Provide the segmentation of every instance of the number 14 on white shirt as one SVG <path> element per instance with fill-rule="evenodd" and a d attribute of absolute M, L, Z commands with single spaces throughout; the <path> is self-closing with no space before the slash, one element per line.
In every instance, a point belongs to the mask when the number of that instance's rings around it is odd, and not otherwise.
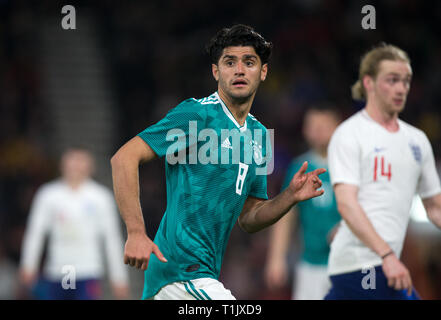
<path fill-rule="evenodd" d="M 385 161 L 384 156 L 381 156 L 381 160 L 379 161 L 379 157 L 377 156 L 375 156 L 374 161 L 374 181 L 377 181 L 379 176 L 384 176 L 388 178 L 388 181 L 392 180 L 391 179 L 392 174 L 391 169 L 391 163 L 387 164 L 387 172 L 385 169 Z M 379 167 L 379 162 L 382 162 L 381 163 L 381 170 Z"/>

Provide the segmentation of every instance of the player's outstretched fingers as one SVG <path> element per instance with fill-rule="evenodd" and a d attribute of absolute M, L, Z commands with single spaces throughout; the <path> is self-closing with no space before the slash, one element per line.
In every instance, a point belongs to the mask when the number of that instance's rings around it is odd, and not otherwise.
<path fill-rule="evenodd" d="M 300 168 L 297 173 L 298 175 L 302 175 L 305 174 L 308 167 L 308 163 L 309 162 L 305 161 Z"/>
<path fill-rule="evenodd" d="M 159 249 L 157 245 L 154 245 L 153 248 L 152 252 L 156 255 L 159 260 L 163 262 L 168 262 L 167 260 Z"/>
<path fill-rule="evenodd" d="M 326 172 L 326 169 L 322 168 L 321 168 L 314 170 L 312 173 L 315 175 L 320 176 L 318 175 L 322 174 Z"/>

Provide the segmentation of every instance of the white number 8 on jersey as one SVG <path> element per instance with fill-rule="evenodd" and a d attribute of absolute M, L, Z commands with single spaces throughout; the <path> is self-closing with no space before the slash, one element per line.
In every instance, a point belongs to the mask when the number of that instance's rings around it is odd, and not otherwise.
<path fill-rule="evenodd" d="M 236 183 L 236 193 L 241 196 L 245 178 L 248 170 L 249 165 L 239 162 L 239 169 L 237 178 Z"/>

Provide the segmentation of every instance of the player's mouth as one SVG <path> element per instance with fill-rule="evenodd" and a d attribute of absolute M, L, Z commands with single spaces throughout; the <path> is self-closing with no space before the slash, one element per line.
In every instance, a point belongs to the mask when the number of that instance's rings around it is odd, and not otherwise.
<path fill-rule="evenodd" d="M 395 105 L 402 105 L 404 103 L 404 99 L 402 98 L 394 98 L 393 101 Z"/>
<path fill-rule="evenodd" d="M 247 81 L 243 79 L 237 79 L 233 81 L 232 84 L 235 87 L 240 88 L 244 87 L 248 85 Z"/>

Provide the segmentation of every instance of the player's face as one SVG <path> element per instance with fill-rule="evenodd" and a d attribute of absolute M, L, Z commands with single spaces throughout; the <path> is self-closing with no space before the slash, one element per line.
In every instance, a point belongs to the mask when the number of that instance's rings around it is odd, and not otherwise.
<path fill-rule="evenodd" d="M 87 152 L 80 150 L 72 150 L 64 154 L 62 160 L 61 165 L 61 169 L 63 177 L 68 180 L 78 182 L 88 178 L 91 175 L 93 167 L 93 162 L 91 156 Z"/>
<path fill-rule="evenodd" d="M 378 105 L 387 113 L 400 113 L 404 108 L 410 87 L 412 72 L 409 62 L 384 60 L 380 62 L 378 74 L 373 84 L 373 88 Z"/>
<path fill-rule="evenodd" d="M 334 132 L 339 122 L 331 112 L 311 110 L 306 114 L 304 124 L 303 133 L 306 140 L 311 148 L 321 151 L 326 150 L 332 135 Z"/>
<path fill-rule="evenodd" d="M 261 81 L 265 80 L 267 72 L 267 64 L 262 65 L 261 59 L 256 53 L 253 47 L 249 46 L 236 46 L 225 48 L 218 62 L 218 65 L 213 64 L 212 67 L 213 75 L 218 82 L 218 89 L 224 94 L 232 98 L 232 100 L 240 100 L 245 101 L 254 96 L 255 93 Z"/>

